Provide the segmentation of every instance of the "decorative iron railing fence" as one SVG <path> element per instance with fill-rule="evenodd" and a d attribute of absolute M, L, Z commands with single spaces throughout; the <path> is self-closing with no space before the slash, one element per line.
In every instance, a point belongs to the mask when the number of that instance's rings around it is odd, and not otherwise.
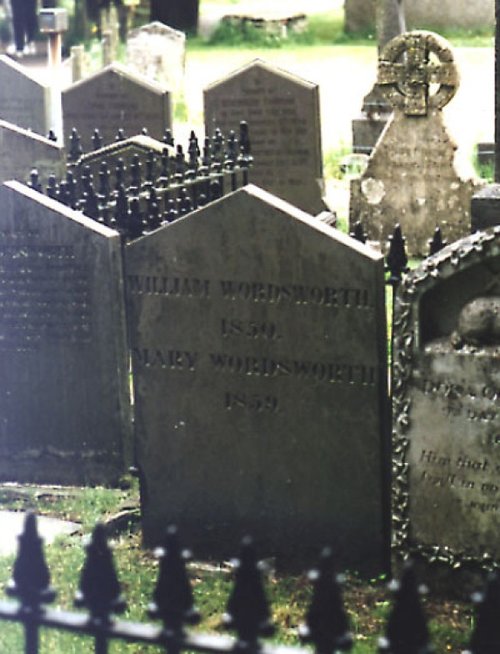
<path fill-rule="evenodd" d="M 41 629 L 54 629 L 92 637 L 95 654 L 106 654 L 111 643 L 120 640 L 144 646 L 157 645 L 169 654 L 185 652 L 202 652 L 206 654 L 307 654 L 308 649 L 263 643 L 261 638 L 272 635 L 271 610 L 267 601 L 262 575 L 262 566 L 258 563 L 251 539 L 243 539 L 239 558 L 235 563 L 235 577 L 223 621 L 226 627 L 236 633 L 236 637 L 185 632 L 185 625 L 196 624 L 200 617 L 193 604 L 193 596 L 186 566 L 188 554 L 179 547 L 175 527 L 167 529 L 163 546 L 158 550 L 159 571 L 148 616 L 160 621 L 159 625 L 118 620 L 113 616 L 124 611 L 125 603 L 104 528 L 101 524 L 95 528 L 86 550 L 75 606 L 86 609 L 85 613 L 46 608 L 57 595 L 50 585 L 50 572 L 46 564 L 42 540 L 38 535 L 35 514 L 27 513 L 23 532 L 19 538 L 19 548 L 7 594 L 18 599 L 0 602 L 0 620 L 22 623 L 24 630 L 24 653 L 39 654 L 39 633 Z M 343 605 L 340 575 L 336 575 L 331 549 L 324 549 L 318 567 L 308 574 L 314 589 L 300 634 L 302 641 L 311 644 L 317 654 L 352 651 L 353 645 L 348 616 Z M 394 598 L 384 637 L 379 639 L 378 652 L 386 654 L 430 654 L 432 650 L 427 622 L 421 602 L 421 588 L 417 582 L 413 566 L 408 563 L 399 582 L 391 582 Z M 466 654 L 497 654 L 500 650 L 500 576 L 495 572 L 490 577 L 484 594 L 476 596 L 477 610 L 476 622 Z"/>

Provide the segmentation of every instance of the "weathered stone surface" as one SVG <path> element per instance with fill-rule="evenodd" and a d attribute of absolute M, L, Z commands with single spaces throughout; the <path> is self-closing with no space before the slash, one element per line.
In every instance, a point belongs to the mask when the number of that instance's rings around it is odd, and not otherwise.
<path fill-rule="evenodd" d="M 2 237 L 0 252 L 0 363 L 3 373 L 0 385 L 0 479 L 29 482 L 82 484 L 115 483 L 130 462 L 130 406 L 128 388 L 128 361 L 125 328 L 120 238 L 117 233 L 16 182 L 9 182 L 0 188 L 0 230 Z"/>
<path fill-rule="evenodd" d="M 386 381 L 383 264 L 379 254 L 254 186 L 248 186 L 126 246 L 126 268 L 135 390 L 137 460 L 140 467 L 144 539 L 149 544 L 158 543 L 168 522 L 178 524 L 187 542 L 195 544 L 196 551 L 228 556 L 246 532 L 254 534 L 262 553 L 299 558 L 313 556 L 320 543 L 335 543 L 341 564 L 372 571 L 383 569 L 388 534 L 385 528 L 387 454 L 384 427 Z"/>
<path fill-rule="evenodd" d="M 46 182 L 48 175 L 54 174 L 62 177 L 65 169 L 64 149 L 60 146 L 51 141 L 28 130 L 23 129 L 0 119 L 0 182 L 11 180 L 17 180 L 25 182 L 28 178 L 31 169 L 36 168 L 42 183 Z"/>
<path fill-rule="evenodd" d="M 182 32 L 174 29 L 160 22 L 156 21 L 130 31 L 127 37 L 127 64 L 130 68 L 147 77 L 154 79 L 163 84 L 170 90 L 179 92 L 183 90 L 184 83 L 186 35 Z"/>
<path fill-rule="evenodd" d="M 315 215 L 324 210 L 325 205 L 322 199 L 323 185 L 322 159 L 318 85 L 309 82 L 257 59 L 241 69 L 210 85 L 204 90 L 205 124 L 206 132 L 211 134 L 217 126 L 226 134 L 233 129 L 237 134 L 240 121 L 248 121 L 254 163 L 250 174 L 252 182 L 303 210 Z"/>
<path fill-rule="evenodd" d="M 172 122 L 170 93 L 164 86 L 136 74 L 116 62 L 101 71 L 74 84 L 64 91 L 62 97 L 64 131 L 68 139 L 73 127 L 79 131 L 84 152 L 92 149 L 91 139 L 95 129 L 99 129 L 105 145 L 113 142 L 120 127 L 124 130 L 126 136 L 138 135 L 145 126 L 150 136 L 160 140 L 166 128 L 170 128 Z"/>
<path fill-rule="evenodd" d="M 494 231 L 478 233 L 454 243 L 428 259 L 403 282 L 396 304 L 394 351 L 394 502 L 394 539 L 397 554 L 419 556 L 430 565 L 444 566 L 448 573 L 466 562 L 469 568 L 480 568 L 500 559 L 500 547 L 498 539 L 498 515 L 500 510 L 499 455 L 500 330 L 500 227 Z"/>
<path fill-rule="evenodd" d="M 7 56 L 0 55 L 0 119 L 7 121 L 19 127 L 32 130 L 40 135 L 47 136 L 51 127 L 49 114 L 50 108 L 50 91 L 48 85 L 40 83 L 33 74 L 24 67 Z"/>
<path fill-rule="evenodd" d="M 358 221 L 362 222 L 370 239 L 380 241 L 383 248 L 396 224 L 401 224 L 407 243 L 408 252 L 412 255 L 426 255 L 427 242 L 436 226 L 440 226 L 444 238 L 449 242 L 470 233 L 470 199 L 480 183 L 459 169 L 455 156 L 457 147 L 448 133 L 440 109 L 452 98 L 457 86 L 457 76 L 451 51 L 444 40 L 429 32 L 411 32 L 396 38 L 387 45 L 380 57 L 378 83 L 394 106 L 394 114 L 379 139 L 363 175 L 351 183 L 350 221 L 351 227 Z M 434 86 L 438 87 L 433 94 L 429 91 Z"/>
<path fill-rule="evenodd" d="M 494 0 L 442 0 L 438 3 L 434 0 L 412 0 L 405 2 L 405 12 L 407 24 L 410 28 L 426 26 L 431 26 L 435 29 L 445 27 L 464 28 L 468 29 L 491 26 L 495 21 L 494 8 Z M 347 32 L 373 29 L 375 22 L 375 8 L 376 0 L 345 0 L 345 27 Z"/>

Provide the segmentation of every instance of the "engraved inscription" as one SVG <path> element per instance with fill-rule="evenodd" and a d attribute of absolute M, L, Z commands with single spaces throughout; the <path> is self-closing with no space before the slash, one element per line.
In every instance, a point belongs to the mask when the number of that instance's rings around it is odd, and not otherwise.
<path fill-rule="evenodd" d="M 89 342 L 91 334 L 91 322 L 88 281 L 85 269 L 75 261 L 73 246 L 24 244 L 17 243 L 0 245 L 0 349 L 33 349 L 41 343 L 52 343 L 56 342 L 80 344 Z"/>

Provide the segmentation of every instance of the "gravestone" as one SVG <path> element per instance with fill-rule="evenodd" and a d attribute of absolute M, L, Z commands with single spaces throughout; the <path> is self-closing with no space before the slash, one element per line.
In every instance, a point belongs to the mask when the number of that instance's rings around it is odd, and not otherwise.
<path fill-rule="evenodd" d="M 29 171 L 33 168 L 37 169 L 42 183 L 46 182 L 48 175 L 53 174 L 61 176 L 65 169 L 64 149 L 55 143 L 33 132 L 18 127 L 0 119 L 0 182 L 12 180 L 26 181 Z"/>
<path fill-rule="evenodd" d="M 182 92 L 184 83 L 186 37 L 184 33 L 174 29 L 160 22 L 156 21 L 130 31 L 127 37 L 127 65 L 146 77 L 154 79 L 163 84 L 173 92 Z"/>
<path fill-rule="evenodd" d="M 470 200 L 479 183 L 459 169 L 455 156 L 457 147 L 447 131 L 441 111 L 454 95 L 458 85 L 458 77 L 451 50 L 445 40 L 431 32 L 417 31 L 404 34 L 392 40 L 380 54 L 378 84 L 394 107 L 394 112 L 369 159 L 367 167 L 361 177 L 351 181 L 350 216 L 351 231 L 356 222 L 361 221 L 370 240 L 380 241 L 383 248 L 396 224 L 400 224 L 406 237 L 408 253 L 412 255 L 426 255 L 427 243 L 436 226 L 440 227 L 445 239 L 449 242 L 470 233 Z"/>
<path fill-rule="evenodd" d="M 63 122 L 67 140 L 75 127 L 80 135 L 83 151 L 92 150 L 91 139 L 95 129 L 99 129 L 105 145 L 113 142 L 119 129 L 123 129 L 126 136 L 138 135 L 145 126 L 151 136 L 161 140 L 166 129 L 171 127 L 172 119 L 170 93 L 165 87 L 132 72 L 120 64 L 114 63 L 99 72 L 70 86 L 62 93 Z"/>
<path fill-rule="evenodd" d="M 392 107 L 386 99 L 376 83 L 364 98 L 361 115 L 352 122 L 353 153 L 370 155 L 376 143 L 392 112 Z M 405 23 L 404 8 L 402 0 L 377 0 L 376 7 L 376 20 L 378 49 L 379 53 L 389 41 L 405 32 Z"/>
<path fill-rule="evenodd" d="M 393 463 L 394 542 L 397 556 L 420 558 L 437 571 L 442 567 L 447 576 L 462 569 L 479 569 L 500 561 L 500 547 L 498 539 L 498 517 L 500 510 L 500 431 L 500 226 L 493 231 L 478 233 L 458 241 L 426 260 L 403 281 L 396 303 L 394 350 Z"/>
<path fill-rule="evenodd" d="M 121 246 L 117 233 L 16 182 L 8 182 L 0 188 L 1 275 L 0 290 L 0 360 L 3 373 L 0 385 L 0 479 L 23 482 L 67 484 L 114 484 L 130 464 L 131 434 L 130 407 L 128 388 L 128 358 L 125 331 Z"/>
<path fill-rule="evenodd" d="M 46 136 L 51 128 L 50 119 L 50 89 L 48 85 L 42 83 L 29 71 L 23 66 L 4 55 L 0 55 L 0 118 L 22 128 L 29 129 L 41 135 Z"/>
<path fill-rule="evenodd" d="M 151 545 L 160 541 L 166 524 L 175 523 L 198 552 L 226 556 L 247 530 L 258 540 L 260 551 L 298 558 L 314 555 L 320 543 L 335 543 L 341 564 L 372 571 L 384 569 L 387 542 L 386 517 L 387 445 L 385 436 L 386 374 L 383 262 L 379 254 L 251 184 L 127 246 L 125 256 L 135 392 L 137 461 L 140 470 L 144 540 Z"/>
<path fill-rule="evenodd" d="M 204 92 L 205 129 L 210 135 L 218 126 L 225 135 L 232 129 L 237 133 L 241 121 L 248 121 L 251 138 L 253 160 L 251 175 L 252 182 L 303 210 L 316 215 L 326 208 L 322 199 L 323 189 L 323 179 L 318 85 L 307 81 L 257 59 L 249 64 L 207 87 Z"/>

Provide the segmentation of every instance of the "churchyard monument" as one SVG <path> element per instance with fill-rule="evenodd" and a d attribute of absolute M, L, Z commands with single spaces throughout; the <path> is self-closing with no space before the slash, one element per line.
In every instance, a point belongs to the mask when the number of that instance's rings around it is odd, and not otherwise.
<path fill-rule="evenodd" d="M 400 223 L 406 238 L 408 253 L 412 255 L 426 255 L 427 242 L 436 227 L 440 227 L 445 239 L 449 242 L 470 233 L 470 200 L 479 183 L 459 169 L 455 157 L 457 147 L 448 132 L 440 110 L 451 100 L 457 89 L 458 76 L 451 49 L 446 41 L 431 32 L 416 31 L 404 34 L 390 41 L 381 54 L 379 63 L 378 84 L 394 107 L 394 112 L 369 159 L 367 167 L 361 177 L 352 181 L 349 213 L 351 230 L 356 222 L 361 221 L 370 239 L 378 241 L 384 247 L 396 224 Z"/>
<path fill-rule="evenodd" d="M 0 385 L 0 479 L 10 481 L 78 485 L 116 483 L 131 462 L 131 422 L 128 386 L 128 362 L 123 295 L 121 244 L 117 233 L 17 182 L 9 182 L 0 187 L 0 236 L 0 360 L 3 373 Z"/>
<path fill-rule="evenodd" d="M 500 399 L 500 227 L 491 231 L 478 233 L 457 241 L 426 260 L 403 280 L 396 303 L 394 349 L 393 428 L 394 432 L 393 531 L 396 559 L 410 555 L 424 561 L 436 571 L 444 567 L 447 578 L 462 571 L 488 569 L 499 562 L 498 517 L 500 510 Z"/>
<path fill-rule="evenodd" d="M 388 463 L 386 420 L 386 346 L 383 261 L 378 253 L 251 184 L 126 246 L 125 258 L 135 396 L 137 463 L 140 471 L 144 540 L 150 546 L 160 541 L 166 523 L 176 523 L 198 552 L 224 557 L 245 533 L 253 533 L 261 551 L 284 557 L 316 556 L 318 543 L 332 543 L 337 549 L 339 564 L 372 571 L 384 569 L 388 547 L 387 515 Z"/>

